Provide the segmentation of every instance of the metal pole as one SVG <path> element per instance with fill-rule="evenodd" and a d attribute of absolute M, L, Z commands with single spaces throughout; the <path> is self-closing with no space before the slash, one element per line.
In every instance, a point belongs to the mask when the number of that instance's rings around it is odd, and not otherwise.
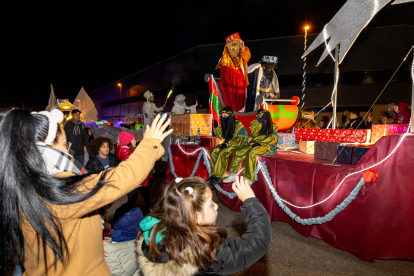
<path fill-rule="evenodd" d="M 121 119 L 121 94 L 122 86 L 120 86 L 120 90 L 119 103 L 119 122 Z"/>
<path fill-rule="evenodd" d="M 412 93 L 411 110 L 411 120 L 414 120 L 414 50 L 413 53 L 413 59 L 411 71 L 412 83 Z M 413 128 L 412 126 L 410 132 L 414 132 Z M 414 48 L 414 44 L 412 47 Z"/>
<path fill-rule="evenodd" d="M 339 58 L 339 45 L 336 46 L 335 57 L 335 80 L 334 78 L 335 89 L 332 106 L 333 106 L 333 121 L 332 128 L 335 129 L 336 129 L 337 125 L 337 111 L 336 113 L 337 107 L 337 94 L 338 88 L 337 90 L 337 85 L 339 74 L 338 75 L 339 67 L 339 62 L 338 64 Z"/>

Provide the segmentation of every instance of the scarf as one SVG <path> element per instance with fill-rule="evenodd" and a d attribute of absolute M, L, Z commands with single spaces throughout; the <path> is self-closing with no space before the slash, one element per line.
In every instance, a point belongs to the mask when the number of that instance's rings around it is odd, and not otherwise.
<path fill-rule="evenodd" d="M 82 125 L 82 129 L 84 129 L 85 128 L 83 122 L 80 120 L 76 120 L 72 119 L 71 121 L 75 124 L 73 132 L 73 135 L 79 135 L 80 133 L 80 128 Z"/>
<path fill-rule="evenodd" d="M 265 136 L 272 135 L 273 133 L 273 127 L 270 113 L 268 112 L 270 111 L 264 111 L 262 117 L 258 119 L 258 122 L 262 124 L 262 126 L 259 132 L 258 136 L 263 135 L 267 135 Z"/>
<path fill-rule="evenodd" d="M 46 170 L 49 175 L 51 175 L 63 172 L 71 172 L 77 175 L 82 175 L 86 173 L 86 170 L 79 161 L 75 160 L 72 156 L 53 147 L 41 142 L 37 142 L 36 145 L 38 149 L 41 154 L 43 159 L 46 166 Z"/>

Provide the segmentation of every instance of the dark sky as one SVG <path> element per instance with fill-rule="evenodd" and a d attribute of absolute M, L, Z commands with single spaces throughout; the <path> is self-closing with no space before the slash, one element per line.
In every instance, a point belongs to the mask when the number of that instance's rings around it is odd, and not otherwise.
<path fill-rule="evenodd" d="M 53 5 L 43 5 L 38 1 L 27 5 L 20 1 L 16 6 L 2 7 L 1 18 L 1 34 L 0 71 L 2 83 L 0 87 L 0 107 L 11 105 L 21 106 L 23 103 L 36 109 L 44 109 L 47 104 L 52 83 L 57 98 L 69 98 L 72 102 L 83 85 L 88 92 L 124 77 L 197 45 L 202 44 L 223 43 L 225 37 L 238 31 L 243 40 L 249 40 L 302 34 L 304 25 L 308 24 L 312 27 L 310 32 L 320 32 L 346 1 L 342 0 L 299 0 L 193 1 L 134 1 L 134 5 L 113 1 L 108 5 L 98 2 L 94 5 L 88 4 L 76 5 L 71 2 L 58 1 Z M 414 24 L 414 3 L 393 6 L 387 5 L 374 19 L 368 27 L 401 24 Z"/>

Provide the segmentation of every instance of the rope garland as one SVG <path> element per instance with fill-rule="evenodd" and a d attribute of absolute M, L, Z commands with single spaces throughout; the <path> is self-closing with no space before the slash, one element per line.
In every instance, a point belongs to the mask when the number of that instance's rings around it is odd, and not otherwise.
<path fill-rule="evenodd" d="M 318 217 L 314 218 L 304 219 L 300 217 L 291 211 L 289 207 L 287 207 L 284 200 L 280 198 L 273 184 L 271 179 L 265 162 L 258 161 L 255 171 L 255 181 L 257 181 L 257 176 L 260 169 L 270 190 L 272 194 L 274 199 L 278 205 L 287 215 L 298 223 L 303 225 L 307 225 L 322 224 L 332 220 L 335 216 L 346 208 L 356 197 L 363 185 L 365 185 L 363 177 L 361 180 L 352 191 L 348 197 L 340 204 L 333 210 L 323 217 Z M 204 163 L 207 169 L 209 175 L 211 175 L 211 164 L 210 164 L 207 152 L 204 147 L 199 152 L 196 163 L 190 176 L 188 177 L 194 177 L 199 165 L 201 157 L 204 156 Z M 179 178 L 175 172 L 175 168 L 173 162 L 171 147 L 168 148 L 169 161 L 171 172 L 175 178 Z M 224 190 L 217 184 L 214 184 L 215 188 L 221 193 L 225 195 L 231 199 L 237 197 L 236 193 L 231 193 Z"/>

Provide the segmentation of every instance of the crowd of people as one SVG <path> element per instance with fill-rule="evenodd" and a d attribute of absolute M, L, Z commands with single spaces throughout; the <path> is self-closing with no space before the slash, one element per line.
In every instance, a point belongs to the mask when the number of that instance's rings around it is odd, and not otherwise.
<path fill-rule="evenodd" d="M 63 114 L 59 111 L 32 113 L 26 110 L 15 109 L 1 116 L 0 129 L 0 188 L 7 196 L 7 200 L 0 201 L 2 217 L 0 221 L 1 233 L 0 275 L 118 275 L 228 275 L 243 270 L 257 261 L 265 254 L 271 244 L 271 227 L 269 215 L 253 193 L 246 178 L 236 176 L 233 189 L 243 203 L 242 212 L 246 217 L 247 230 L 240 238 L 228 238 L 226 230 L 215 225 L 218 205 L 212 201 L 212 193 L 205 181 L 200 178 L 175 179 L 164 191 L 153 208 L 150 200 L 146 205 L 150 208 L 149 216 L 144 218 L 143 212 L 135 206 L 137 190 L 142 188 L 148 180 L 154 164 L 164 153 L 161 143 L 173 130 L 165 131 L 170 124 L 166 116 L 157 116 L 146 130 L 142 140 L 137 145 L 134 135 L 124 132 L 119 135 L 120 141 L 116 154 L 109 153 L 114 146 L 109 138 L 93 136 L 75 114 L 81 111 L 74 111 L 73 120 L 62 126 Z M 113 222 L 109 221 L 107 211 L 113 201 L 127 194 L 129 201 L 116 210 Z M 81 165 L 87 148 L 91 156 L 85 167 Z M 16 264 L 22 271 L 16 270 Z"/>
<path fill-rule="evenodd" d="M 367 121 L 360 115 L 360 111 L 357 109 L 346 110 L 342 116 L 341 121 L 342 125 L 337 122 L 337 128 L 342 129 L 371 129 L 372 124 L 409 124 L 411 117 L 411 112 L 409 104 L 400 102 L 401 103 L 393 103 L 388 105 L 388 111 L 381 111 L 379 116 L 377 120 L 374 120 L 372 115 L 370 112 L 367 117 Z M 323 129 L 330 127 L 332 127 L 332 122 L 330 125 L 330 119 L 328 116 L 324 116 L 318 123 L 318 128 Z"/>

